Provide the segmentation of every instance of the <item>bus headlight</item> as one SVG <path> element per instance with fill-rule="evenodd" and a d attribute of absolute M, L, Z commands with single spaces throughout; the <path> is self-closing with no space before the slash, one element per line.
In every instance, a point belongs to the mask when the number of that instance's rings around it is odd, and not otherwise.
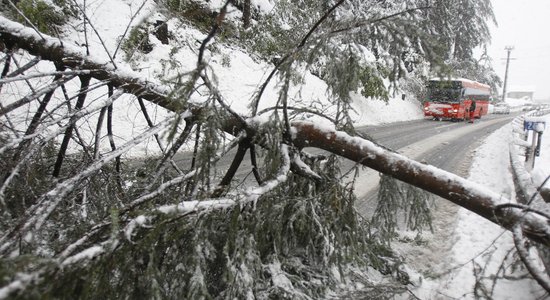
<path fill-rule="evenodd" d="M 458 112 L 458 109 L 454 109 L 453 112 L 456 113 Z"/>

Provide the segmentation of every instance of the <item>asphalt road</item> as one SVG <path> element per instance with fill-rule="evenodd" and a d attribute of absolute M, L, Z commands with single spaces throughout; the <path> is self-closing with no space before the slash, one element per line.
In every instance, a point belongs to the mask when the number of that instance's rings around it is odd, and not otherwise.
<path fill-rule="evenodd" d="M 429 164 L 466 178 L 474 154 L 473 150 L 479 146 L 488 135 L 511 121 L 516 115 L 487 115 L 474 123 L 426 120 L 418 120 L 388 124 L 379 126 L 368 126 L 358 129 L 362 133 L 371 137 L 379 144 L 418 161 Z M 367 216 L 375 204 L 376 195 L 376 187 L 378 180 L 376 172 L 366 170 L 362 176 L 364 181 L 356 192 L 359 198 L 357 205 L 360 212 Z M 348 161 L 344 163 L 344 170 L 353 166 L 354 162 Z"/>
<path fill-rule="evenodd" d="M 458 161 L 461 157 L 460 153 L 464 154 L 473 146 L 480 142 L 488 135 L 497 129 L 510 122 L 516 115 L 488 115 L 479 120 L 474 123 L 425 120 L 419 120 L 395 123 L 386 125 L 360 128 L 360 131 L 370 136 L 378 143 L 386 147 L 399 152 L 403 148 L 422 140 L 429 140 L 441 135 L 452 135 L 452 139 L 448 141 L 441 147 L 431 147 L 431 149 L 423 149 L 427 152 L 417 157 L 427 163 L 454 173 L 457 172 L 456 167 Z M 465 128 L 473 129 L 475 130 L 464 130 Z"/>

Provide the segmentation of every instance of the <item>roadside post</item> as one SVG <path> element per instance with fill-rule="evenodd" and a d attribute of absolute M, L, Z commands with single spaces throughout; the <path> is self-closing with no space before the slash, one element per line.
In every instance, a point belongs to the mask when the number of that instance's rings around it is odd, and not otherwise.
<path fill-rule="evenodd" d="M 526 117 L 524 121 L 524 130 L 528 131 L 532 131 L 532 143 L 527 155 L 526 160 L 526 167 L 530 172 L 534 167 L 535 161 L 535 157 L 540 155 L 540 148 L 542 139 L 542 135 L 545 129 L 546 125 L 545 118 L 537 117 Z"/>

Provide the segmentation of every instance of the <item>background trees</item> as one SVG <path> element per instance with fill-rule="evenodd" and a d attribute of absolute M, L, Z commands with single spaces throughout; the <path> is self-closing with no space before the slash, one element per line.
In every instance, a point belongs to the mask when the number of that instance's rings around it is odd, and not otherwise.
<path fill-rule="evenodd" d="M 349 294 L 349 289 L 340 285 L 343 276 L 363 283 L 366 293 L 382 296 L 406 292 L 407 276 L 387 240 L 372 223 L 359 217 L 354 209 L 353 180 L 341 181 L 338 156 L 357 154 L 351 159 L 368 164 L 364 157 L 383 151 L 373 143 L 346 135 L 355 133 L 350 117 L 350 93 L 383 98 L 400 88 L 399 81 L 414 73 L 418 77 L 428 76 L 431 68 L 446 76 L 445 62 L 474 60 L 472 50 L 488 38 L 485 20 L 491 17 L 489 1 L 270 1 L 271 11 L 253 4 L 250 17 L 231 17 L 235 7 L 245 10 L 249 2 L 211 6 L 201 1 L 136 1 L 130 10 L 129 27 L 118 41 L 100 38 L 86 2 L 8 1 L 10 20 L 1 16 L 2 82 L 1 132 L 2 180 L 0 195 L 2 213 L 0 245 L 2 297 L 45 295 L 53 297 L 120 297 L 246 298 L 253 297 L 313 298 Z M 273 66 L 249 99 L 237 99 L 249 107 L 239 110 L 229 100 L 231 91 L 221 89 L 214 60 L 230 65 L 228 50 L 233 47 Z M 43 23 L 49 29 L 22 27 L 20 17 L 32 15 L 21 10 L 24 3 L 35 11 L 45 4 L 54 11 L 69 9 L 75 14 L 63 24 Z M 482 194 L 484 202 L 475 203 L 486 217 L 500 223 L 500 218 L 521 217 L 533 238 L 546 243 L 548 235 L 533 235 L 533 230 L 547 232 L 544 219 L 497 210 L 503 215 L 494 214 L 493 195 Z M 300 87 L 309 71 L 325 81 L 329 96 L 326 101 L 296 97 L 292 90 Z M 395 170 L 389 175 L 422 186 L 409 171 L 426 171 L 422 165 L 403 159 L 398 165 L 381 166 L 379 170 Z M 151 65 L 161 47 L 153 34 L 167 25 L 169 58 Z M 132 102 L 140 105 L 133 122 L 114 125 L 115 118 Z M 151 142 L 158 151 L 141 159 L 124 155 Z M 250 181 L 234 176 L 245 158 L 251 161 Z M 303 151 L 303 146 L 321 147 L 337 155 L 319 156 Z M 303 121 L 311 116 L 332 122 L 328 130 Z M 366 270 L 384 275 L 386 284 L 373 283 Z M 123 126 L 131 126 L 133 133 L 124 140 L 116 136 Z M 188 150 L 190 159 L 180 164 L 176 153 Z M 385 150 L 376 163 L 395 154 Z M 478 65 L 474 64 L 463 74 L 479 72 Z M 159 13 L 148 19 L 143 17 L 146 11 Z M 116 55 L 118 48 L 125 50 L 124 59 Z M 464 181 L 453 177 L 457 190 Z M 55 38 L 41 31 L 59 32 Z M 223 157 L 229 157 L 230 164 L 219 163 Z M 450 188 L 435 184 L 445 194 Z M 146 69 L 155 77 L 136 71 Z M 138 117 L 146 126 L 135 125 Z M 180 60 L 182 53 L 193 59 Z M 29 19 L 27 25 L 42 21 Z M 470 33 L 457 37 L 456 31 Z M 511 228 L 514 222 L 503 223 Z"/>

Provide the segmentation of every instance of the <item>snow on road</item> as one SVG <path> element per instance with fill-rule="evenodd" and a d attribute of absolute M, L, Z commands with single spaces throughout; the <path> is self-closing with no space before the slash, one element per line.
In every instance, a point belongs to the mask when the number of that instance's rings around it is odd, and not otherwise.
<path fill-rule="evenodd" d="M 423 299 L 474 299 L 483 295 L 483 290 L 494 292 L 493 299 L 535 299 L 544 295 L 543 291 L 534 281 L 526 279 L 511 280 L 500 278 L 497 284 L 493 286 L 493 280 L 495 273 L 499 276 L 510 275 L 510 270 L 498 270 L 505 258 L 507 267 L 510 263 L 508 255 L 510 250 L 514 247 L 511 234 L 499 226 L 463 208 L 457 208 L 456 225 L 454 229 L 453 238 L 445 242 L 451 245 L 440 245 L 442 249 L 451 246 L 452 250 L 448 258 L 449 264 L 438 272 L 434 278 L 424 278 L 415 291 L 416 295 Z M 483 185 L 495 192 L 501 193 L 504 198 L 514 199 L 515 195 L 513 179 L 510 170 L 510 164 L 508 147 L 512 138 L 512 129 L 510 123 L 490 135 L 484 142 L 482 146 L 475 150 L 476 154 L 470 172 L 468 179 Z M 550 161 L 550 138 L 543 143 L 541 156 L 537 163 L 537 170 L 550 176 Z M 516 276 L 525 273 L 520 271 Z M 435 253 L 430 259 L 437 257 Z"/>

